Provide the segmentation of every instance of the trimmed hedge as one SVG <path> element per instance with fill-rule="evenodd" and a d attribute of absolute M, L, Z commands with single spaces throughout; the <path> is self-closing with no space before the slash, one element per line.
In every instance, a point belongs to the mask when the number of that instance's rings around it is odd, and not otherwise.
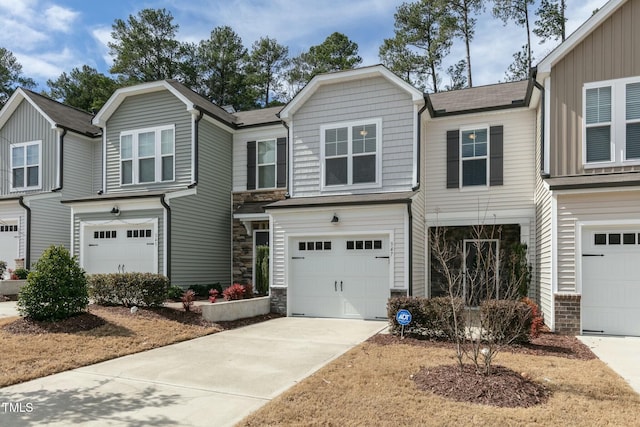
<path fill-rule="evenodd" d="M 495 342 L 500 344 L 521 343 L 529 342 L 530 338 L 533 315 L 532 307 L 524 302 L 516 300 L 486 300 L 481 303 L 480 308 L 481 323 L 482 327 L 486 332 Z"/>
<path fill-rule="evenodd" d="M 393 333 L 400 333 L 402 327 L 397 323 L 396 314 L 400 309 L 407 309 L 412 315 L 412 322 L 404 328 L 404 333 L 418 337 L 455 339 L 456 334 L 464 334 L 464 305 L 462 299 L 454 299 L 453 302 L 447 297 L 426 298 L 414 297 L 396 297 L 388 299 L 387 312 L 390 324 L 390 331 Z M 453 327 L 454 323 L 453 319 L 454 313 L 454 309 L 457 315 L 458 323 L 456 332 Z"/>
<path fill-rule="evenodd" d="M 96 304 L 103 305 L 146 306 L 161 306 L 167 297 L 170 285 L 169 281 L 167 277 L 159 274 L 143 273 L 113 273 L 109 274 L 96 274 L 88 276 L 89 294 Z"/>

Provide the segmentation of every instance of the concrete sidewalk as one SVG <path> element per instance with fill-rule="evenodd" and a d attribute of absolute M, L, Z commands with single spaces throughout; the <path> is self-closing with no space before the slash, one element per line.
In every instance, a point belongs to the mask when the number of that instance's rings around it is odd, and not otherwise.
<path fill-rule="evenodd" d="M 0 426 L 76 426 L 230 426 L 359 343 L 387 326 L 387 322 L 352 320 L 301 318 L 281 318 L 140 353 L 0 389 Z"/>
<path fill-rule="evenodd" d="M 587 336 L 578 336 L 577 338 L 591 349 L 595 355 L 619 375 L 640 395 L 640 337 L 608 336 Z"/>
<path fill-rule="evenodd" d="M 8 301 L 4 302 L 0 302 L 0 318 L 13 317 L 18 316 L 16 301 Z"/>

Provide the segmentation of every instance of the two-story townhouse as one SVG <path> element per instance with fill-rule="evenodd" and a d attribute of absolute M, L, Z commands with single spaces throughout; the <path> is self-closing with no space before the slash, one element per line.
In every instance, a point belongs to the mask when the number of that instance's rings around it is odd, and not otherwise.
<path fill-rule="evenodd" d="M 546 323 L 554 330 L 567 333 L 600 333 L 618 335 L 640 335 L 640 287 L 638 281 L 640 270 L 640 52 L 640 27 L 636 24 L 640 18 L 640 0 L 611 0 L 537 65 L 536 81 L 543 95 L 539 104 L 538 157 L 540 173 L 537 180 L 536 194 L 539 243 L 537 248 L 539 292 Z"/>
<path fill-rule="evenodd" d="M 526 245 L 528 262 L 533 263 L 535 240 L 535 207 L 534 200 L 535 178 L 534 147 L 536 123 L 535 111 L 530 105 L 533 84 L 526 80 L 431 94 L 427 97 L 429 114 L 424 120 L 426 143 L 425 157 L 427 174 L 425 192 L 427 226 L 430 231 L 428 264 L 429 278 L 427 294 L 432 297 L 449 295 L 449 282 L 444 278 L 435 248 L 453 248 L 456 253 L 447 254 L 449 262 L 469 273 L 462 276 L 462 290 L 456 288 L 455 292 L 463 292 L 468 304 L 475 305 L 480 297 L 499 297 L 509 291 L 508 278 L 504 267 L 517 245 Z M 478 275 L 477 283 L 466 283 L 473 276 L 472 268 L 480 262 L 489 274 Z M 448 241 L 445 245 L 434 245 L 435 238 Z M 482 250 L 482 261 L 476 260 L 478 250 Z"/>
<path fill-rule="evenodd" d="M 30 267 L 49 245 L 63 245 L 70 248 L 69 223 L 71 209 L 60 204 L 61 200 L 91 195 L 98 189 L 98 182 L 92 178 L 99 167 L 101 129 L 91 124 L 92 115 L 62 104 L 26 89 L 18 88 L 13 94 L 0 112 L 0 260 L 7 262 L 9 269 L 18 266 Z"/>
<path fill-rule="evenodd" d="M 237 129 L 233 137 L 233 207 L 234 211 L 233 234 L 233 279 L 235 283 L 252 283 L 255 290 L 261 290 L 256 280 L 256 263 L 259 246 L 268 246 L 270 241 L 269 228 L 269 216 L 265 210 L 265 206 L 273 202 L 284 199 L 287 191 L 287 131 L 278 115 L 283 106 L 234 113 L 237 119 Z M 268 292 L 268 283 L 264 284 Z"/>
<path fill-rule="evenodd" d="M 271 294 L 273 310 L 292 315 L 355 318 L 387 318 L 386 303 L 391 295 L 425 295 L 425 250 L 424 192 L 418 189 L 424 185 L 424 164 L 421 159 L 420 117 L 426 107 L 423 93 L 405 82 L 382 65 L 363 68 L 315 76 L 279 114 L 288 129 L 288 194 L 287 199 L 267 205 L 266 209 L 271 218 Z"/>
<path fill-rule="evenodd" d="M 117 89 L 92 121 L 103 130 L 102 146 L 101 187 L 99 194 L 62 202 L 71 207 L 72 248 L 87 273 L 132 272 L 148 272 L 165 274 L 176 285 L 231 283 L 231 244 L 232 134 L 235 127 L 235 117 L 176 81 L 166 80 Z"/>

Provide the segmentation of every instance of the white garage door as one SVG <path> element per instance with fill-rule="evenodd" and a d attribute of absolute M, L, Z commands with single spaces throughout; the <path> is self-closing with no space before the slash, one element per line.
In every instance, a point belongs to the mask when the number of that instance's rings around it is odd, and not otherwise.
<path fill-rule="evenodd" d="M 17 221 L 6 221 L 0 220 L 0 260 L 7 262 L 7 269 L 15 269 L 15 260 L 18 256 L 19 235 L 18 230 L 18 225 Z"/>
<path fill-rule="evenodd" d="M 582 296 L 581 300 L 582 318 L 582 328 L 584 333 L 594 332 L 615 335 L 629 335 L 640 336 L 640 229 L 626 228 L 628 229 L 587 230 L 583 231 L 582 256 Z"/>
<path fill-rule="evenodd" d="M 390 253 L 388 236 L 375 236 L 337 237 L 313 237 L 292 239 L 289 263 L 290 269 L 288 291 L 290 295 L 291 314 L 306 316 L 367 319 L 386 318 L 386 304 L 390 294 Z"/>
<path fill-rule="evenodd" d="M 87 273 L 144 272 L 157 273 L 157 245 L 156 228 L 154 224 L 144 224 L 109 225 L 97 226 L 87 226 L 85 230 L 85 246 L 83 254 L 83 267 Z"/>

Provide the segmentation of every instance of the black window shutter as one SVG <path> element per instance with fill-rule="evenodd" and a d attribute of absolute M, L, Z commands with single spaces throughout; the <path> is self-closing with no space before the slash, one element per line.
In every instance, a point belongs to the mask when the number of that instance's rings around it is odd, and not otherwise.
<path fill-rule="evenodd" d="M 459 188 L 459 130 L 453 130 L 451 131 L 447 131 L 447 188 Z"/>
<path fill-rule="evenodd" d="M 252 190 L 256 189 L 256 141 L 248 141 L 247 144 L 247 189 Z"/>
<path fill-rule="evenodd" d="M 503 184 L 503 126 L 492 126 L 490 129 L 490 186 L 504 185 Z"/>
<path fill-rule="evenodd" d="M 287 183 L 287 139 L 283 137 L 277 139 L 277 187 L 281 188 L 286 187 Z"/>

